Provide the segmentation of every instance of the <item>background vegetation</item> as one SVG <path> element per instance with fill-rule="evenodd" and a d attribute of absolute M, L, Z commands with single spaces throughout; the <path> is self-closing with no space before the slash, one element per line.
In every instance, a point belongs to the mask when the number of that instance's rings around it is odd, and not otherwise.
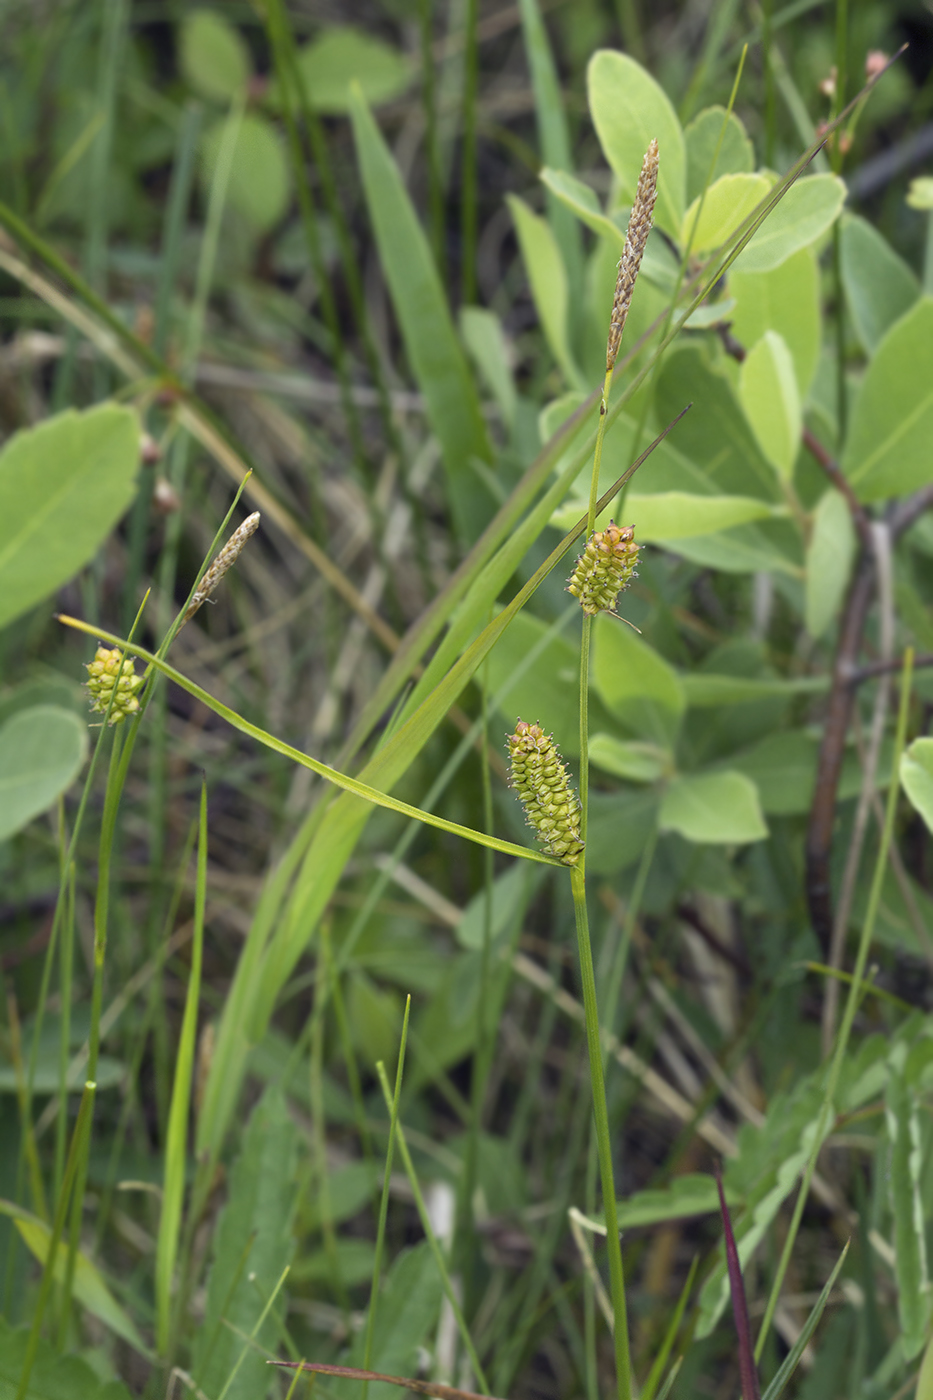
<path fill-rule="evenodd" d="M 734 1396 L 741 1386 L 712 1164 L 722 1161 L 765 1386 L 794 1349 L 848 1238 L 850 1247 L 792 1385 L 800 1397 L 906 1396 L 916 1384 L 931 1328 L 929 1279 L 933 758 L 930 754 L 933 422 L 933 17 L 920 1 L 832 6 L 440 0 L 194 6 L 48 0 L 4 5 L 0 62 L 0 517 L 0 857 L 5 995 L 0 1068 L 0 1391 L 14 1396 L 285 1395 L 267 1355 L 348 1364 L 510 1396 L 605 1395 L 617 1384 L 572 890 L 566 872 L 501 850 L 535 845 L 506 777 L 503 735 L 518 715 L 545 725 L 578 777 L 580 611 L 564 590 L 574 555 L 535 573 L 585 512 L 615 268 L 647 140 L 661 143 L 661 195 L 614 382 L 599 485 L 604 493 L 687 403 L 693 404 L 613 508 L 643 543 L 638 577 L 618 606 L 640 633 L 603 614 L 592 627 L 586 873 L 634 1374 L 646 1394 Z M 90 730 L 84 669 L 101 634 L 129 635 L 178 669 L 177 684 L 152 675 L 139 717 Z M 214 597 L 175 635 L 169 630 L 223 539 L 257 508 L 263 522 Z M 397 800 L 375 809 L 298 761 L 305 753 Z M 821 134 L 905 41 L 909 46 L 817 151 Z M 315 1389 L 341 1400 L 360 1384 L 321 1377 Z M 780 180 L 808 149 L 814 156 L 795 185 Z M 898 681 L 907 646 L 918 652 L 912 683 Z M 94 636 L 61 627 L 55 612 L 85 620 Z M 406 1015 L 405 1069 L 391 1093 Z M 497 851 L 448 827 L 497 837 Z M 933 1396 L 933 1360 L 915 1393 Z"/>

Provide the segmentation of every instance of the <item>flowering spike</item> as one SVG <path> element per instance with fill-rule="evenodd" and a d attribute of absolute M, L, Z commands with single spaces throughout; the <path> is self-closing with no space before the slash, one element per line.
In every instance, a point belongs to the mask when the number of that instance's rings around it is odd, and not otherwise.
<path fill-rule="evenodd" d="M 652 138 L 645 155 L 627 230 L 625 243 L 619 264 L 607 346 L 607 372 L 614 368 L 636 280 L 652 223 L 657 190 L 659 164 L 658 143 Z"/>
<path fill-rule="evenodd" d="M 246 543 L 259 526 L 261 516 L 259 512 L 253 512 L 237 529 L 217 555 L 200 581 L 184 615 L 183 622 L 187 622 L 198 610 L 214 591 L 228 570 L 232 567 Z"/>
<path fill-rule="evenodd" d="M 99 646 L 92 662 L 85 665 L 90 675 L 86 686 L 90 693 L 92 711 L 106 714 L 115 688 L 116 693 L 110 713 L 109 724 L 113 725 L 122 723 L 128 716 L 139 711 L 137 693 L 144 683 L 144 678 L 136 674 L 134 661 L 130 658 L 124 659 L 119 649 L 109 649 Z"/>
<path fill-rule="evenodd" d="M 634 526 L 620 527 L 611 522 L 604 531 L 595 531 L 590 537 L 582 554 L 578 559 L 568 584 L 568 591 L 579 599 L 584 613 L 591 615 L 603 610 L 613 612 L 620 592 L 629 584 L 636 571 L 639 547 L 634 538 Z"/>
<path fill-rule="evenodd" d="M 546 852 L 568 865 L 575 865 L 584 847 L 580 834 L 580 802 L 570 785 L 566 769 L 551 736 L 545 734 L 540 725 L 519 720 L 507 741 L 510 759 L 511 783 L 520 796 L 529 824 L 536 832 Z"/>

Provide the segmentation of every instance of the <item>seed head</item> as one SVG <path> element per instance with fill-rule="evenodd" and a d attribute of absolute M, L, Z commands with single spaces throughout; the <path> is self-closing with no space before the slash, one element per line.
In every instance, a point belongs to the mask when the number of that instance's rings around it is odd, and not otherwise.
<path fill-rule="evenodd" d="M 629 222 L 623 252 L 619 262 L 607 347 L 607 372 L 613 369 L 618 352 L 638 273 L 651 227 L 656 198 L 659 163 L 658 142 L 652 138 L 644 158 Z"/>
<path fill-rule="evenodd" d="M 214 591 L 226 573 L 235 562 L 247 541 L 257 529 L 261 518 L 259 512 L 254 512 L 238 528 L 217 555 L 200 581 L 182 620 L 186 623 L 198 610 Z"/>
<path fill-rule="evenodd" d="M 92 711 L 105 714 L 110 706 L 111 695 L 116 691 L 109 717 L 110 725 L 120 724 L 130 715 L 139 711 L 137 693 L 144 683 L 144 678 L 136 674 L 134 661 L 130 658 L 125 659 L 119 649 L 107 649 L 100 645 L 96 652 L 94 660 L 86 665 L 89 675 L 87 687 L 90 694 Z"/>
<path fill-rule="evenodd" d="M 577 562 L 568 584 L 568 591 L 579 599 L 584 613 L 593 615 L 601 611 L 614 612 L 618 596 L 636 574 L 639 546 L 634 539 L 634 526 L 620 527 L 611 522 L 606 529 L 592 534 Z"/>
<path fill-rule="evenodd" d="M 551 736 L 545 734 L 540 725 L 518 720 L 515 730 L 507 739 L 510 761 L 510 782 L 520 796 L 529 824 L 542 842 L 546 852 L 568 865 L 575 865 L 585 845 L 580 836 L 580 802 L 570 785 L 566 769 Z"/>

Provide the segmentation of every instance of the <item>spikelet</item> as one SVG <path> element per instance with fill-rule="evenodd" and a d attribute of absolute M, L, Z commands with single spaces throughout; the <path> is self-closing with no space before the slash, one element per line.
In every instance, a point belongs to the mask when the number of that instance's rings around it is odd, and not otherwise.
<path fill-rule="evenodd" d="M 652 223 L 657 191 L 659 161 L 657 140 L 652 139 L 645 155 L 626 235 L 626 240 L 619 263 L 607 347 L 607 372 L 612 370 L 615 364 L 636 280 Z"/>
<path fill-rule="evenodd" d="M 540 725 L 518 720 L 515 730 L 507 739 L 510 761 L 510 782 L 520 796 L 529 823 L 542 842 L 546 852 L 568 865 L 575 865 L 585 845 L 580 836 L 580 802 L 570 785 L 568 775 L 552 737 L 545 734 Z"/>
<path fill-rule="evenodd" d="M 634 539 L 634 526 L 622 527 L 611 521 L 604 531 L 594 531 L 578 559 L 568 584 L 568 591 L 579 599 L 584 614 L 594 615 L 601 611 L 614 612 L 618 596 L 636 574 L 639 546 Z"/>
<path fill-rule="evenodd" d="M 91 710 L 106 715 L 114 689 L 116 693 L 110 713 L 109 724 L 114 725 L 124 722 L 127 717 L 137 712 L 140 708 L 137 693 L 144 683 L 144 678 L 136 673 L 134 661 L 130 658 L 125 659 L 119 649 L 109 649 L 99 646 L 92 662 L 85 664 L 89 674 L 87 688 L 91 697 Z"/>
<path fill-rule="evenodd" d="M 184 615 L 183 622 L 187 622 L 213 593 L 225 574 L 235 562 L 247 541 L 257 529 L 261 518 L 259 512 L 254 512 L 237 529 L 217 555 L 201 579 Z"/>

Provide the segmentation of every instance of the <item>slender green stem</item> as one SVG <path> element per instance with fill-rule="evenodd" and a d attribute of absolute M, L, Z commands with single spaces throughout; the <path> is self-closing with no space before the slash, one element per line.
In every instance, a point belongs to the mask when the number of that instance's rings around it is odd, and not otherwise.
<path fill-rule="evenodd" d="M 614 1337 L 617 1377 L 618 1400 L 631 1400 L 633 1396 L 626 1301 L 606 1095 L 602 1064 L 602 1049 L 598 1019 L 598 1008 L 586 900 L 585 877 L 582 860 L 571 872 L 593 1102 L 593 1113 L 606 1224 L 611 1296 L 614 1316 Z"/>
<path fill-rule="evenodd" d="M 391 1102 L 389 1132 L 373 1262 L 373 1274 L 365 1337 L 363 1367 L 370 1370 L 379 1289 L 389 1200 L 391 1175 L 398 1125 L 399 1105 L 404 1066 L 411 1002 L 410 994 L 406 1000 L 400 1042 L 394 1091 Z M 361 1400 L 366 1400 L 369 1381 L 363 1380 L 361 1391 Z"/>
<path fill-rule="evenodd" d="M 857 1009 L 863 995 L 863 978 L 874 931 L 891 843 L 899 793 L 900 760 L 905 745 L 914 657 L 913 648 L 905 650 L 901 681 L 900 704 L 885 815 L 867 906 L 845 1009 L 832 1061 L 828 1072 L 823 1100 L 810 1154 L 798 1194 L 793 1215 L 781 1255 L 756 1345 L 755 1360 L 759 1360 L 767 1338 L 798 1231 L 822 1144 L 831 1122 L 834 1098 L 838 1085 Z"/>

